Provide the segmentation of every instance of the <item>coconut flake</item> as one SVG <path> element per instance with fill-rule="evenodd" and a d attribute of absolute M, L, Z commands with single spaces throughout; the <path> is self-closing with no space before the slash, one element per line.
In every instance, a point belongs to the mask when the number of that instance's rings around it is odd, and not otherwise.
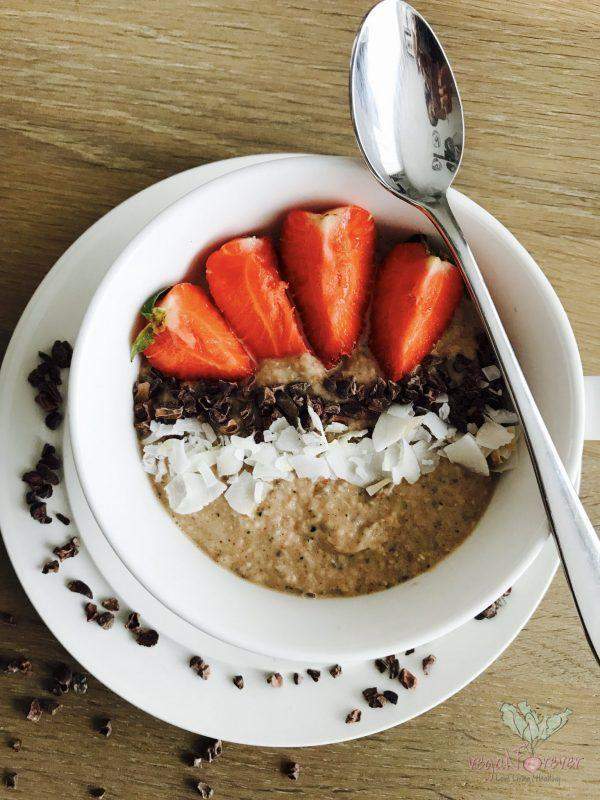
<path fill-rule="evenodd" d="M 494 409 L 489 406 L 486 406 L 484 412 L 486 417 L 500 424 L 509 424 L 509 425 L 518 423 L 519 419 L 517 413 L 503 409 Z"/>
<path fill-rule="evenodd" d="M 291 453 L 300 453 L 302 449 L 302 443 L 299 434 L 292 426 L 288 425 L 287 427 L 279 432 L 273 440 L 276 447 L 279 451 Z"/>
<path fill-rule="evenodd" d="M 482 368 L 482 372 L 485 376 L 487 380 L 491 382 L 500 378 L 501 377 L 501 373 L 499 369 L 496 365 L 491 365 Z"/>
<path fill-rule="evenodd" d="M 333 434 L 346 432 L 348 430 L 348 426 L 343 423 L 339 422 L 330 422 L 324 429 L 325 433 L 329 433 Z"/>
<path fill-rule="evenodd" d="M 421 424 L 421 419 L 407 414 L 391 413 L 392 408 L 407 408 L 399 406 L 392 406 L 389 411 L 380 415 L 375 425 L 372 439 L 375 450 L 380 452 L 397 442 L 401 439 L 408 436 L 410 432 Z"/>
<path fill-rule="evenodd" d="M 234 479 L 225 493 L 224 497 L 233 510 L 243 515 L 250 516 L 254 513 L 257 505 L 255 498 L 255 481 L 248 471 L 243 471 Z"/>
<path fill-rule="evenodd" d="M 216 499 L 226 490 L 226 484 L 216 480 L 212 486 L 208 486 L 200 474 L 188 472 L 175 477 L 164 487 L 170 506 L 177 514 L 188 514 L 197 512 Z"/>
<path fill-rule="evenodd" d="M 325 458 L 312 455 L 298 454 L 289 457 L 289 461 L 298 478 L 307 478 L 313 481 L 317 481 L 321 478 L 328 479 L 331 477 L 331 471 Z"/>
<path fill-rule="evenodd" d="M 366 491 L 370 496 L 374 496 L 377 493 L 383 488 L 391 483 L 391 478 L 383 478 L 383 479 L 371 485 L 366 487 Z"/>
<path fill-rule="evenodd" d="M 473 472 L 484 475 L 489 475 L 489 469 L 487 461 L 475 439 L 469 432 L 452 443 L 446 446 L 443 451 L 452 463 L 458 464 Z"/>
<path fill-rule="evenodd" d="M 493 451 L 508 444 L 513 440 L 514 436 L 508 429 L 497 423 L 492 421 L 486 421 L 477 432 L 476 437 L 475 436 L 478 446 L 488 448 Z"/>
<path fill-rule="evenodd" d="M 243 448 L 239 447 L 231 443 L 230 444 L 220 448 L 216 456 L 216 465 L 219 476 L 223 477 L 237 474 L 241 469 L 243 465 L 245 452 Z"/>
<path fill-rule="evenodd" d="M 426 414 L 416 418 L 424 425 L 428 428 L 436 439 L 441 440 L 448 438 L 452 429 L 436 414 L 432 412 L 427 412 Z"/>

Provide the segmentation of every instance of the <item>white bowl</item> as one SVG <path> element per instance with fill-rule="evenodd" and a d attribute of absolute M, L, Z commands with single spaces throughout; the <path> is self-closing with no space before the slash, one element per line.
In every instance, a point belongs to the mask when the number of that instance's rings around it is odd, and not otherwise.
<path fill-rule="evenodd" d="M 196 189 L 159 214 L 127 247 L 104 278 L 86 314 L 76 344 L 69 385 L 69 419 L 75 461 L 85 495 L 102 530 L 127 567 L 158 600 L 190 623 L 224 641 L 262 654 L 316 663 L 369 658 L 400 651 L 435 639 L 464 623 L 511 586 L 536 556 L 548 534 L 532 470 L 525 454 L 515 469 L 503 475 L 489 507 L 471 537 L 432 570 L 387 591 L 355 598 L 308 599 L 271 591 L 241 579 L 215 564 L 180 531 L 157 499 L 142 468 L 132 418 L 132 387 L 139 365 L 129 361 L 130 338 L 137 311 L 152 291 L 181 280 L 202 254 L 229 237 L 273 227 L 286 209 L 298 206 L 331 206 L 341 203 L 357 203 L 372 211 L 379 225 L 401 237 L 416 231 L 429 232 L 429 224 L 420 214 L 385 191 L 358 161 L 337 157 L 311 156 L 279 160 L 241 169 Z M 565 313 L 546 278 L 520 244 L 494 218 L 456 191 L 450 199 L 483 271 L 559 451 L 572 477 L 576 475 L 583 439 L 583 378 L 577 347 Z"/>

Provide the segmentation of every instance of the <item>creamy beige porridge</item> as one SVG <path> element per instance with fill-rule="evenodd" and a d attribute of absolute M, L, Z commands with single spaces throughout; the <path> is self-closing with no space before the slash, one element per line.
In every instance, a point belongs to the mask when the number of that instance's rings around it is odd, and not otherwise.
<path fill-rule="evenodd" d="M 478 474 L 442 458 L 437 468 L 414 483 L 389 484 L 372 496 L 360 487 L 341 480 L 312 480 L 296 477 L 275 482 L 266 497 L 251 515 L 238 514 L 221 496 L 196 513 L 179 514 L 172 511 L 165 493 L 165 481 L 157 483 L 157 493 L 179 528 L 220 565 L 249 580 L 273 589 L 315 596 L 351 596 L 382 590 L 414 577 L 438 563 L 470 534 L 488 505 L 494 489 L 497 477 Z M 256 384 L 270 387 L 304 380 L 323 398 L 331 395 L 323 381 L 329 375 L 320 362 L 310 354 L 295 358 L 263 361 L 256 376 Z M 475 359 L 480 328 L 470 302 L 463 300 L 432 355 L 451 361 L 457 355 Z M 334 370 L 337 377 L 353 376 L 359 384 L 370 384 L 382 374 L 367 348 L 363 346 Z M 350 428 L 364 425 L 364 417 L 349 423 Z"/>

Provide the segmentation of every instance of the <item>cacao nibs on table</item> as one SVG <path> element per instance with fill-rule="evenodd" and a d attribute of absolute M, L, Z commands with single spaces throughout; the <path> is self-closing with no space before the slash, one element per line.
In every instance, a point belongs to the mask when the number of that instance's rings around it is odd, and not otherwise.
<path fill-rule="evenodd" d="M 200 795 L 203 800 L 210 800 L 214 795 L 214 789 L 210 785 L 203 781 L 199 781 L 196 785 L 196 790 Z"/>
<path fill-rule="evenodd" d="M 299 779 L 300 773 L 300 767 L 299 763 L 295 762 L 286 762 L 283 766 L 283 771 L 286 776 L 291 780 L 295 781 Z"/>
<path fill-rule="evenodd" d="M 334 664 L 329 670 L 330 675 L 334 678 L 336 678 L 342 674 L 342 667 L 338 664 Z"/>
<path fill-rule="evenodd" d="M 311 669 L 307 669 L 306 671 L 309 676 L 311 677 L 314 682 L 318 682 L 319 681 L 321 676 L 321 672 L 319 670 Z"/>
<path fill-rule="evenodd" d="M 354 710 L 350 711 L 346 717 L 345 722 L 349 724 L 357 723 L 361 721 L 362 714 L 361 710 L 357 709 L 352 709 Z"/>
<path fill-rule="evenodd" d="M 267 675 L 266 681 L 269 685 L 276 688 L 280 688 L 283 684 L 283 678 L 281 674 L 277 672 Z"/>
<path fill-rule="evenodd" d="M 50 560 L 43 565 L 42 570 L 42 574 L 56 573 L 59 571 L 60 565 L 58 560 Z"/>
<path fill-rule="evenodd" d="M 98 728 L 98 733 L 104 737 L 109 738 L 112 734 L 113 729 L 112 725 L 112 721 L 107 718 L 103 720 Z"/>
<path fill-rule="evenodd" d="M 38 723 L 42 717 L 43 711 L 42 707 L 38 699 L 33 699 L 30 704 L 26 719 L 31 722 Z"/>
<path fill-rule="evenodd" d="M 95 619 L 96 623 L 102 628 L 106 630 L 112 628 L 115 618 L 114 614 L 106 610 L 105 612 L 98 614 Z"/>
<path fill-rule="evenodd" d="M 107 610 L 113 612 L 119 612 L 120 606 L 118 599 L 115 597 L 109 597 L 102 601 L 102 606 Z"/>
<path fill-rule="evenodd" d="M 200 757 L 207 763 L 211 763 L 221 756 L 223 751 L 223 744 L 221 739 L 208 739 L 203 744 L 200 750 Z"/>
<path fill-rule="evenodd" d="M 140 620 L 138 612 L 130 612 L 126 621 L 125 624 L 126 629 L 132 632 L 136 632 L 140 630 Z"/>
<path fill-rule="evenodd" d="M 156 630 L 150 629 L 141 629 L 136 632 L 136 641 L 138 645 L 146 647 L 152 647 L 157 644 L 159 639 L 159 635 Z"/>
<path fill-rule="evenodd" d="M 93 599 L 93 595 L 92 591 L 88 585 L 84 582 L 80 580 L 73 580 L 68 582 L 67 587 L 71 592 L 80 594 L 90 599 Z"/>
<path fill-rule="evenodd" d="M 42 700 L 42 706 L 44 711 L 52 716 L 56 715 L 63 706 L 57 701 L 48 699 Z"/>
<path fill-rule="evenodd" d="M 237 675 L 233 677 L 232 681 L 236 687 L 240 690 L 244 689 L 244 679 L 242 675 Z"/>
<path fill-rule="evenodd" d="M 86 619 L 88 622 L 96 620 L 98 616 L 97 605 L 91 602 L 85 604 L 84 609 L 86 615 Z"/>
<path fill-rule="evenodd" d="M 73 691 L 77 694 L 85 694 L 88 689 L 88 680 L 86 675 L 82 673 L 74 673 L 72 681 L 72 687 Z"/>
<path fill-rule="evenodd" d="M 90 796 L 99 800 L 103 800 L 106 794 L 105 788 L 101 787 L 94 787 L 90 789 Z"/>
<path fill-rule="evenodd" d="M 209 664 L 205 662 L 201 657 L 197 656 L 193 656 L 190 660 L 189 665 L 192 670 L 200 677 L 204 680 L 208 680 L 211 674 L 211 668 Z"/>
<path fill-rule="evenodd" d="M 417 683 L 417 679 L 410 671 L 405 668 L 401 668 L 398 678 L 402 686 L 406 689 L 411 689 L 415 687 Z"/>
<path fill-rule="evenodd" d="M 15 738 L 11 740 L 9 745 L 13 751 L 18 752 L 22 749 L 22 740 L 19 738 Z"/>
<path fill-rule="evenodd" d="M 15 674 L 20 673 L 24 675 L 28 675 L 31 674 L 33 668 L 30 660 L 23 656 L 5 663 L 2 671 L 5 674 Z"/>
<path fill-rule="evenodd" d="M 9 789 L 17 789 L 18 773 L 14 771 L 6 771 L 3 778 L 4 786 Z"/>
<path fill-rule="evenodd" d="M 62 694 L 64 694 L 68 692 L 71 686 L 73 677 L 73 672 L 70 666 L 64 663 L 59 663 L 53 671 L 52 676 L 56 686 L 60 689 Z"/>
<path fill-rule="evenodd" d="M 0 611 L 0 623 L 6 625 L 12 626 L 16 626 L 17 622 L 13 614 L 5 611 Z"/>
<path fill-rule="evenodd" d="M 55 515 L 55 516 L 62 524 L 67 525 L 65 526 L 70 525 L 71 521 L 69 517 L 66 516 L 59 512 L 58 511 Z"/>
<path fill-rule="evenodd" d="M 54 548 L 53 552 L 61 562 L 69 558 L 72 558 L 78 555 L 80 546 L 80 542 L 78 537 L 73 537 L 64 544 L 64 545 Z"/>
<path fill-rule="evenodd" d="M 431 655 L 426 656 L 422 661 L 422 668 L 425 675 L 429 675 L 432 667 L 436 660 L 435 656 Z"/>

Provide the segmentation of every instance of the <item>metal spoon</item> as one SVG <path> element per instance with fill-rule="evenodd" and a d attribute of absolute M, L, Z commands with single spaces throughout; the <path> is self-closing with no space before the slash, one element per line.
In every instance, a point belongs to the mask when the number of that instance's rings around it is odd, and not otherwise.
<path fill-rule="evenodd" d="M 596 659 L 600 662 L 600 542 L 571 483 L 540 414 L 474 257 L 449 206 L 446 193 L 460 166 L 464 137 L 463 111 L 455 80 L 444 51 L 427 22 L 409 5 L 401 0 L 382 0 L 367 14 L 357 35 L 352 53 L 350 87 L 351 109 L 357 140 L 369 168 L 386 189 L 423 212 L 434 225 L 461 271 L 470 294 L 482 318 L 519 417 L 547 515 L 588 640 Z"/>

